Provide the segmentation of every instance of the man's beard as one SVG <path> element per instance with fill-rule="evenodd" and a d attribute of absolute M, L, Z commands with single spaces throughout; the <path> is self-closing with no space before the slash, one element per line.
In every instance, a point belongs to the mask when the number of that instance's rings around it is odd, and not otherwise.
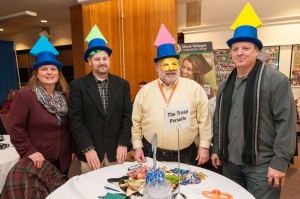
<path fill-rule="evenodd" d="M 98 72 L 99 75 L 104 75 L 108 74 L 108 71 L 104 72 Z"/>
<path fill-rule="evenodd" d="M 174 83 L 178 78 L 178 73 L 175 74 L 177 75 L 173 74 L 170 76 L 165 74 L 161 74 L 159 75 L 162 82 L 163 82 L 168 85 L 170 85 Z"/>
<path fill-rule="evenodd" d="M 106 71 L 104 72 L 100 70 L 99 70 L 96 72 L 100 75 L 104 75 L 108 74 L 108 67 L 106 66 L 105 65 Z"/>

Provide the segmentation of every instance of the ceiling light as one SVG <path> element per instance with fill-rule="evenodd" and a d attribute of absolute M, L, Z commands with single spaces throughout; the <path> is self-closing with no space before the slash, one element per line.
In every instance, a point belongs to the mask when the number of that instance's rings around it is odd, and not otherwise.
<path fill-rule="evenodd" d="M 0 31 L 4 31 L 4 29 L 2 28 L 0 28 Z"/>
<path fill-rule="evenodd" d="M 8 21 L 12 19 L 18 18 L 22 18 L 32 16 L 36 16 L 38 15 L 34 12 L 28 11 L 21 11 L 23 12 L 19 12 L 14 14 L 8 15 L 1 17 L 0 18 L 0 23 L 2 23 Z"/>
<path fill-rule="evenodd" d="M 41 20 L 42 23 L 47 23 L 47 20 Z"/>

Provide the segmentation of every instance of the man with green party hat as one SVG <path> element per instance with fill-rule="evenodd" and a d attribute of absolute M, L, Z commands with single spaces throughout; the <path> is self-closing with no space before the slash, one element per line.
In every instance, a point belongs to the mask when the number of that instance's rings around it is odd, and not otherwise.
<path fill-rule="evenodd" d="M 83 173 L 103 167 L 118 163 L 121 164 L 125 161 L 128 149 L 131 144 L 131 119 L 132 109 L 130 93 L 130 86 L 128 81 L 109 73 L 110 63 L 110 58 L 112 51 L 107 45 L 107 41 L 95 24 L 85 41 L 89 44 L 84 56 L 84 60 L 91 66 L 91 72 L 85 76 L 75 80 L 70 85 L 69 120 L 71 133 L 72 133 L 78 148 L 77 156 L 81 161 L 81 169 Z"/>
<path fill-rule="evenodd" d="M 235 68 L 226 81 L 222 83 L 218 90 L 216 110 L 214 119 L 213 136 L 213 153 L 211 157 L 213 165 L 217 168 L 222 162 L 224 175 L 238 183 L 259 199 L 279 199 L 281 188 L 284 184 L 285 177 L 289 162 L 293 155 L 295 150 L 296 136 L 296 116 L 294 100 L 289 79 L 279 71 L 266 67 L 256 56 L 263 46 L 262 42 L 257 38 L 257 29 L 262 23 L 248 2 L 243 10 L 231 27 L 234 31 L 233 37 L 227 41 Z"/>
<path fill-rule="evenodd" d="M 162 24 L 154 44 L 157 48 L 157 55 L 154 59 L 155 65 L 155 69 L 158 74 L 158 79 L 146 84 L 138 93 L 134 102 L 132 118 L 133 125 L 132 130 L 132 143 L 135 150 L 135 160 L 139 162 L 145 162 L 145 157 L 153 157 L 152 149 L 150 144 L 153 133 L 157 133 L 158 138 L 157 143 L 157 151 L 156 155 L 158 161 L 178 161 L 178 147 L 180 151 L 180 161 L 184 163 L 202 165 L 209 159 L 209 149 L 211 142 L 212 132 L 212 128 L 207 96 L 202 86 L 192 80 L 179 77 L 179 66 L 178 62 L 179 56 L 176 52 L 174 45 L 176 43 L 172 36 L 164 25 Z M 164 127 L 164 112 L 167 108 L 186 104 L 190 105 L 190 127 L 180 129 L 180 134 L 185 136 L 180 136 L 180 146 L 178 146 L 177 130 L 167 131 Z M 194 140 L 197 135 L 200 135 L 199 149 L 195 146 Z"/>

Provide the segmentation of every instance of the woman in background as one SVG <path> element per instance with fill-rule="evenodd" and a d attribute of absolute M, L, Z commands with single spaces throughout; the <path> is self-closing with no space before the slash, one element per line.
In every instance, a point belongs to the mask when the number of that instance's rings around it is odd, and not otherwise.
<path fill-rule="evenodd" d="M 212 68 L 203 56 L 202 54 L 190 54 L 190 55 L 186 57 L 183 61 L 180 69 L 180 73 L 181 77 L 187 78 L 195 81 L 201 85 L 204 89 L 208 97 L 211 114 L 211 116 L 213 116 L 215 108 L 216 101 L 216 97 L 215 94 L 217 93 L 216 89 L 212 89 L 209 84 L 205 81 L 205 79 L 204 75 L 211 71 L 213 69 Z"/>
<path fill-rule="evenodd" d="M 10 110 L 11 105 L 13 98 L 14 95 L 16 91 L 16 89 L 10 89 L 7 95 L 7 98 L 3 105 L 1 109 L 2 111 L 5 110 Z"/>
<path fill-rule="evenodd" d="M 67 118 L 68 110 L 67 101 L 69 88 L 62 73 L 62 64 L 56 60 L 57 51 L 46 38 L 42 35 L 29 54 L 36 56 L 36 63 L 32 66 L 33 74 L 26 87 L 16 92 L 11 107 L 11 141 L 22 159 L 28 157 L 32 160 L 35 168 L 41 168 L 45 160 L 49 161 L 63 174 L 67 175 L 71 160 L 71 136 L 69 131 Z"/>
<path fill-rule="evenodd" d="M 186 57 L 183 61 L 180 69 L 180 73 L 181 77 L 187 78 L 195 81 L 201 85 L 204 89 L 208 97 L 208 99 L 212 98 L 214 95 L 212 91 L 211 90 L 210 86 L 205 80 L 205 79 L 204 75 L 208 73 L 208 72 L 212 70 L 212 68 L 203 56 L 202 54 L 190 54 L 190 55 Z"/>
<path fill-rule="evenodd" d="M 180 69 L 180 73 L 181 77 L 187 78 L 195 81 L 201 85 L 202 85 L 205 91 L 208 96 L 210 109 L 211 113 L 211 116 L 213 116 L 215 108 L 216 98 L 214 95 L 217 91 L 212 91 L 209 84 L 205 82 L 205 78 L 204 75 L 213 69 L 201 54 L 190 54 L 190 55 L 186 57 L 183 61 Z M 220 174 L 222 174 L 222 166 L 217 169 L 214 168 L 211 162 L 211 160 L 209 160 L 209 161 L 202 165 L 201 167 L 211 170 Z M 199 137 L 198 135 L 195 139 L 195 143 L 199 143 Z M 210 149 L 210 155 L 211 153 L 211 147 Z"/>

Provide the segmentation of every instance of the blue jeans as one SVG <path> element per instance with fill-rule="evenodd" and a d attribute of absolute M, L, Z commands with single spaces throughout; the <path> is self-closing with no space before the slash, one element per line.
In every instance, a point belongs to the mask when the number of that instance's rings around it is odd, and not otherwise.
<path fill-rule="evenodd" d="M 237 165 L 229 161 L 227 165 L 223 165 L 223 175 L 239 184 L 240 185 L 250 192 L 256 199 L 280 199 L 280 196 L 281 188 L 272 188 L 274 187 L 268 185 L 268 178 L 267 178 L 269 163 L 265 163 L 257 166 Z"/>

